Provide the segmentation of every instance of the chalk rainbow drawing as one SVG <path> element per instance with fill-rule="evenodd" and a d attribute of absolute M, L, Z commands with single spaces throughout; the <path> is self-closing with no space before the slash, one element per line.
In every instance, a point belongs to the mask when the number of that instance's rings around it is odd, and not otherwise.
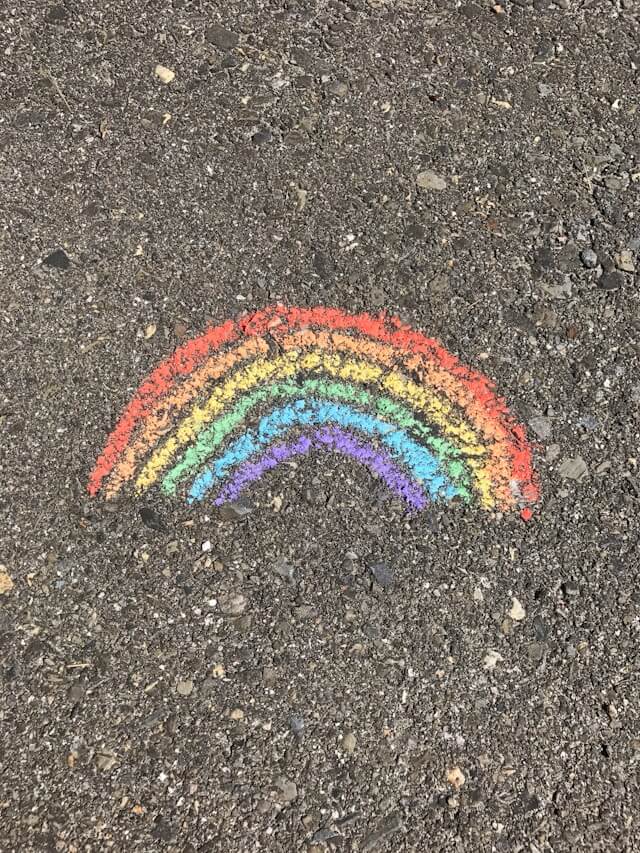
<path fill-rule="evenodd" d="M 216 505 L 237 499 L 254 481 L 291 458 L 312 452 L 329 452 L 353 458 L 377 476 L 413 510 L 422 510 L 432 499 L 459 500 L 498 510 L 519 509 L 526 519 L 541 495 L 524 426 L 513 417 L 489 378 L 465 366 L 436 341 L 389 315 L 351 314 L 329 307 L 306 308 L 277 305 L 219 324 L 181 346 L 145 379 L 122 413 L 89 477 L 88 492 L 112 498 L 131 482 L 138 493 L 158 485 L 169 495 L 185 493 L 189 503 L 211 497 Z"/>

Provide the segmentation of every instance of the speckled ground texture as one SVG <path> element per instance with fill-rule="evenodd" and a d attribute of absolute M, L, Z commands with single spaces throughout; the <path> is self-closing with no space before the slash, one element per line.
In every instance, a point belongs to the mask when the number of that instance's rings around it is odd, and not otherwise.
<path fill-rule="evenodd" d="M 21 0 L 0 8 L 0 180 L 1 230 L 0 553 L 5 590 L 0 597 L 0 850 L 5 851 L 501 851 L 533 853 L 640 850 L 639 588 L 638 511 L 640 164 L 640 3 L 630 0 L 455 2 L 374 0 L 101 2 Z M 464 361 L 493 377 L 534 440 L 544 497 L 532 520 L 440 504 L 413 519 L 365 472 L 346 460 L 312 457 L 268 476 L 251 492 L 252 511 L 240 518 L 148 494 L 144 505 L 129 492 L 111 503 L 85 495 L 87 475 L 122 407 L 151 367 L 208 324 L 275 302 L 335 305 L 350 311 L 387 309 L 438 339 Z M 444 189 L 422 189 L 416 176 L 427 169 L 444 179 Z M 176 74 L 169 84 L 153 73 L 159 63 Z"/>

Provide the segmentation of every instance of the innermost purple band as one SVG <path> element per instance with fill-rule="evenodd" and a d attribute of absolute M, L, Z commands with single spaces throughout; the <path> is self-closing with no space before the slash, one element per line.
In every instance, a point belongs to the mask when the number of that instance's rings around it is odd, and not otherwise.
<path fill-rule="evenodd" d="M 341 428 L 325 426 L 314 431 L 309 435 L 302 435 L 292 442 L 274 444 L 262 455 L 254 461 L 248 460 L 237 467 L 227 483 L 221 490 L 215 500 L 217 506 L 237 499 L 247 486 L 259 479 L 268 471 L 276 467 L 293 456 L 306 454 L 313 449 L 337 452 L 355 459 L 380 477 L 386 484 L 389 489 L 400 496 L 414 509 L 423 510 L 427 504 L 427 497 L 421 487 L 414 481 L 409 480 L 387 452 L 374 448 Z"/>

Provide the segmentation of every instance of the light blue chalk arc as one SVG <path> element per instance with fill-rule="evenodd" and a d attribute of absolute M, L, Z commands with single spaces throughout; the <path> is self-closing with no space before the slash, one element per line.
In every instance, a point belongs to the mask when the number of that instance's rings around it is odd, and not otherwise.
<path fill-rule="evenodd" d="M 451 482 L 437 458 L 428 450 L 414 441 L 406 431 L 392 424 L 358 411 L 349 406 L 313 398 L 306 398 L 274 410 L 260 420 L 256 430 L 249 431 L 230 445 L 226 451 L 197 475 L 193 482 L 187 499 L 189 503 L 200 500 L 216 485 L 225 479 L 234 468 L 265 449 L 295 427 L 315 427 L 326 424 L 333 424 L 345 429 L 351 429 L 379 439 L 406 467 L 432 498 L 445 498 L 449 500 L 460 494 L 459 488 Z"/>

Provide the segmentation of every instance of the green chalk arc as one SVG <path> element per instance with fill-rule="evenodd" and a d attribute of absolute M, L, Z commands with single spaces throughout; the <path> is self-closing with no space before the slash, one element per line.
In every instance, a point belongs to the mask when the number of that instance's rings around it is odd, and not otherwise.
<path fill-rule="evenodd" d="M 434 451 L 453 484 L 458 487 L 460 496 L 465 500 L 471 500 L 472 491 L 470 474 L 462 453 L 445 438 L 434 434 L 429 426 L 415 417 L 409 409 L 384 395 L 374 395 L 350 383 L 313 379 L 309 379 L 300 384 L 290 381 L 271 383 L 243 396 L 230 411 L 213 421 L 199 432 L 196 443 L 189 447 L 162 480 L 162 488 L 165 493 L 175 496 L 180 483 L 201 467 L 232 432 L 245 421 L 251 409 L 266 401 L 282 398 L 313 396 L 349 402 L 370 412 L 374 411 L 382 418 L 412 432 Z"/>

